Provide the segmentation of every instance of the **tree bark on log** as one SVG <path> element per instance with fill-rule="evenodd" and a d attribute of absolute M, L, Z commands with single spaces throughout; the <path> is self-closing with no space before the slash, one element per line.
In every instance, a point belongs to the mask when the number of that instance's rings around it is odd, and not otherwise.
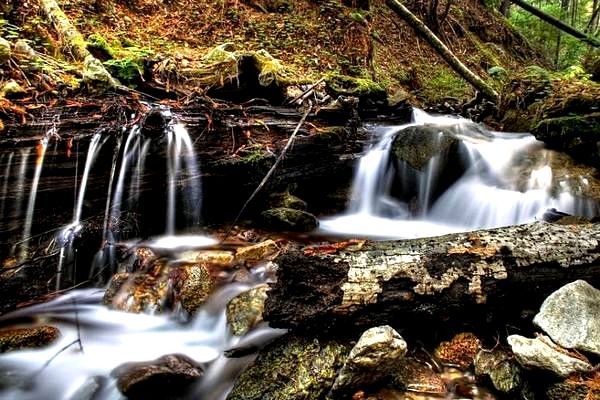
<path fill-rule="evenodd" d="M 558 29 L 568 34 L 585 43 L 597 48 L 600 47 L 600 41 L 582 32 L 575 29 L 556 18 L 548 14 L 543 12 L 535 7 L 522 0 L 510 0 L 510 1 Z"/>
<path fill-rule="evenodd" d="M 584 279 L 594 286 L 600 284 L 600 224 L 561 225 L 557 223 L 536 222 L 530 224 L 413 240 L 372 242 L 344 247 L 349 243 L 323 247 L 285 250 L 275 261 L 279 266 L 277 283 L 273 284 L 266 303 L 265 319 L 274 327 L 308 330 L 343 330 L 387 324 L 408 330 L 410 325 L 428 326 L 444 324 L 518 321 L 524 310 L 537 310 L 546 296 L 563 285 L 577 279 Z"/>
<path fill-rule="evenodd" d="M 492 101 L 497 102 L 498 96 L 496 91 L 482 79 L 464 65 L 432 31 L 420 20 L 413 14 L 401 3 L 397 0 L 386 0 L 386 4 L 397 14 L 402 18 L 419 34 L 429 43 L 448 64 L 456 72 L 469 83 Z"/>
<path fill-rule="evenodd" d="M 80 61 L 84 63 L 85 73 L 99 77 L 112 87 L 120 86 L 119 84 L 104 67 L 101 62 L 90 53 L 87 48 L 87 42 L 81 34 L 64 13 L 56 1 L 57 0 L 39 0 L 41 8 L 46 17 L 54 27 L 60 36 L 65 42 L 63 52 L 71 55 L 76 61 Z"/>

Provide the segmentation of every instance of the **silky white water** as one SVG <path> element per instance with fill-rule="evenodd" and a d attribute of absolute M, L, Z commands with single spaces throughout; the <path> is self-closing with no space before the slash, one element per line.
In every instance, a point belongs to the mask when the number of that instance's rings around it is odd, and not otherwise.
<path fill-rule="evenodd" d="M 598 205 L 593 201 L 573 196 L 567 182 L 560 182 L 558 193 L 553 184 L 553 172 L 548 163 L 542 163 L 531 170 L 525 188 L 514 171 L 519 169 L 519 157 L 535 151 L 543 151 L 542 146 L 532 135 L 490 132 L 466 119 L 441 116 L 432 116 L 415 109 L 412 122 L 406 125 L 374 128 L 375 144 L 369 147 L 358 163 L 347 213 L 319 221 L 321 231 L 327 233 L 378 238 L 413 238 L 442 235 L 448 233 L 498 227 L 530 222 L 540 218 L 544 212 L 552 208 L 565 213 L 590 217 L 598 214 Z M 422 170 L 416 170 L 404 162 L 392 169 L 391 155 L 393 140 L 407 129 L 420 126 L 439 127 L 440 131 L 436 140 L 441 140 L 444 127 L 452 127 L 456 138 L 460 139 L 459 153 L 468 170 L 436 199 L 431 196 L 438 185 L 444 169 L 454 167 L 445 163 L 442 154 L 433 155 Z M 403 201 L 392 195 L 392 183 L 395 178 L 417 193 L 411 202 Z"/>

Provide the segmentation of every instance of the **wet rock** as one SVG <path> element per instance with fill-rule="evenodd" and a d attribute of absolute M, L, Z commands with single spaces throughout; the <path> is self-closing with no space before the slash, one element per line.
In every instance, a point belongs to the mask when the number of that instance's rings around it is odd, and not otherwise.
<path fill-rule="evenodd" d="M 111 277 L 108 285 L 103 297 L 103 304 L 108 306 L 112 306 L 117 304 L 121 301 L 117 297 L 118 294 L 122 293 L 121 289 L 122 289 L 124 284 L 128 281 L 131 275 L 130 273 L 117 273 Z"/>
<path fill-rule="evenodd" d="M 140 247 L 135 249 L 135 256 L 131 270 L 132 272 L 139 271 L 143 271 L 152 266 L 154 262 L 159 258 L 154 251 L 148 248 Z"/>
<path fill-rule="evenodd" d="M 10 59 L 11 55 L 11 49 L 10 42 L 9 42 L 5 39 L 1 37 L 0 38 L 0 65 L 5 63 Z"/>
<path fill-rule="evenodd" d="M 313 215 L 304 211 L 280 207 L 282 208 L 275 208 L 264 211 L 261 214 L 265 227 L 271 229 L 285 231 L 308 232 L 318 228 L 318 219 Z"/>
<path fill-rule="evenodd" d="M 54 342 L 60 335 L 59 329 L 48 325 L 41 326 L 30 328 L 22 328 L 8 329 L 0 331 L 0 353 L 4 353 L 24 349 L 32 349 L 44 347 Z"/>
<path fill-rule="evenodd" d="M 566 348 L 592 352 L 600 356 L 600 291 L 583 280 L 579 280 L 564 286 L 553 293 L 545 300 L 533 322 L 542 329 L 558 344 Z"/>
<path fill-rule="evenodd" d="M 199 251 L 187 251 L 180 254 L 178 256 L 179 261 L 194 263 L 198 263 L 219 268 L 227 268 L 231 267 L 234 261 L 234 255 L 231 251 L 211 250 L 203 250 Z"/>
<path fill-rule="evenodd" d="M 476 375 L 489 377 L 495 389 L 503 393 L 514 393 L 520 389 L 523 385 L 522 370 L 520 366 L 515 362 L 512 356 L 509 352 L 501 350 L 494 350 L 490 351 L 482 350 L 476 356 L 474 362 Z"/>
<path fill-rule="evenodd" d="M 14 80 L 10 80 L 5 83 L 0 89 L 0 97 L 11 98 L 15 98 L 26 94 L 26 90 Z"/>
<path fill-rule="evenodd" d="M 407 358 L 401 361 L 391 376 L 391 384 L 397 388 L 404 390 L 412 391 L 431 394 L 443 394 L 447 392 L 446 384 L 442 377 L 428 366 L 414 359 Z"/>
<path fill-rule="evenodd" d="M 278 245 L 272 240 L 267 240 L 262 242 L 255 245 L 240 248 L 236 250 L 235 258 L 238 262 L 248 264 L 254 264 L 262 261 L 266 261 L 274 255 L 278 253 L 280 249 Z"/>
<path fill-rule="evenodd" d="M 473 363 L 474 359 L 481 347 L 481 342 L 473 333 L 459 333 L 452 338 L 450 342 L 442 342 L 435 350 L 435 356 L 442 362 L 458 366 L 463 369 L 468 368 Z"/>
<path fill-rule="evenodd" d="M 227 398 L 229 400 L 318 400 L 323 398 L 332 386 L 337 373 L 348 353 L 349 347 L 339 342 L 330 340 L 314 339 L 292 335 L 286 335 L 276 340 L 261 351 L 253 364 L 241 374 Z"/>
<path fill-rule="evenodd" d="M 406 128 L 397 135 L 393 142 L 392 151 L 397 160 L 405 162 L 413 168 L 417 170 L 423 170 L 426 166 L 430 159 L 436 156 L 443 156 L 456 155 L 460 141 L 456 136 L 457 134 L 453 127 L 442 127 L 434 125 L 425 125 Z"/>
<path fill-rule="evenodd" d="M 104 296 L 103 303 L 114 309 L 133 313 L 150 312 L 159 313 L 164 311 L 166 298 L 169 290 L 165 264 L 161 263 L 154 266 L 154 271 L 130 273 L 120 273 L 116 274 L 112 277 Z"/>
<path fill-rule="evenodd" d="M 258 324 L 263 321 L 264 303 L 267 297 L 268 285 L 264 284 L 242 293 L 232 299 L 228 304 L 226 310 L 226 318 L 231 331 L 235 335 L 242 336 Z"/>
<path fill-rule="evenodd" d="M 363 333 L 356 344 L 352 349 L 334 383 L 331 394 L 336 397 L 343 393 L 349 393 L 354 390 L 377 383 L 391 374 L 395 367 L 403 358 L 407 351 L 407 345 L 403 338 L 390 326 L 385 325 L 369 329 Z"/>
<path fill-rule="evenodd" d="M 182 355 L 166 355 L 150 362 L 132 363 L 121 365 L 110 373 L 117 378 L 117 387 L 121 393 L 131 400 L 140 399 L 179 399 L 185 396 L 186 392 L 203 376 L 203 369 L 192 360 Z"/>
<path fill-rule="evenodd" d="M 517 335 L 512 335 L 507 338 L 508 342 L 519 363 L 526 367 L 540 368 L 551 371 L 560 376 L 565 377 L 577 372 L 588 372 L 592 370 L 592 367 L 588 361 L 571 354 L 552 343 L 550 339 L 542 335 L 539 336 L 534 339 L 530 339 Z"/>
<path fill-rule="evenodd" d="M 282 193 L 275 193 L 270 195 L 269 200 L 269 206 L 272 208 L 277 208 L 279 207 L 288 208 L 305 211 L 307 208 L 307 203 L 301 199 L 293 195 L 288 192 Z"/>
<path fill-rule="evenodd" d="M 216 287 L 217 280 L 206 266 L 199 264 L 193 264 L 180 267 L 173 271 L 172 278 L 172 282 L 174 293 L 175 301 L 179 301 L 181 305 L 188 313 L 192 314 L 196 312 L 199 307 L 203 304 Z"/>

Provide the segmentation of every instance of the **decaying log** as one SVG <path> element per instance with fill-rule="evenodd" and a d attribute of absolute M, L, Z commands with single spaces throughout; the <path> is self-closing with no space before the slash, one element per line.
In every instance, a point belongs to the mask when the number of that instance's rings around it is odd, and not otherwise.
<path fill-rule="evenodd" d="M 85 73 L 91 76 L 93 75 L 95 79 L 101 78 L 107 84 L 113 87 L 119 86 L 119 84 L 104 67 L 101 62 L 90 53 L 87 48 L 87 43 L 81 34 L 64 13 L 56 1 L 57 0 L 38 0 L 41 8 L 46 17 L 56 30 L 65 43 L 63 51 L 70 54 L 76 61 L 80 61 L 84 63 Z"/>
<path fill-rule="evenodd" d="M 524 310 L 537 310 L 545 297 L 563 285 L 577 279 L 583 279 L 596 286 L 600 283 L 600 224 L 561 225 L 541 222 L 530 224 L 413 240 L 354 243 L 350 243 L 284 251 L 275 261 L 279 267 L 277 284 L 273 284 L 266 303 L 265 318 L 273 327 L 321 330 L 373 326 L 385 324 L 408 329 L 416 324 L 431 324 L 484 321 L 493 315 L 495 322 L 517 319 Z"/>
<path fill-rule="evenodd" d="M 397 14 L 407 22 L 417 33 L 423 37 L 448 64 L 457 73 L 475 88 L 492 101 L 498 101 L 498 95 L 496 91 L 482 79 L 464 65 L 432 31 L 420 20 L 412 13 L 398 0 L 386 0 L 386 4 Z"/>

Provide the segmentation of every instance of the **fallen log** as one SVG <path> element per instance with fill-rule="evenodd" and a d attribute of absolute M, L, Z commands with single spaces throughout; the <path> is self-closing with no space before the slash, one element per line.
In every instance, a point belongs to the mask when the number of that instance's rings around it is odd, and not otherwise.
<path fill-rule="evenodd" d="M 345 330 L 387 324 L 403 329 L 418 326 L 422 332 L 428 325 L 450 324 L 467 325 L 498 322 L 503 326 L 508 321 L 519 320 L 524 310 L 536 311 L 545 297 L 563 285 L 577 279 L 583 279 L 596 286 L 600 285 L 600 224 L 562 225 L 558 223 L 535 222 L 530 224 L 413 240 L 351 243 L 285 250 L 275 261 L 279 266 L 277 283 L 273 284 L 267 298 L 264 318 L 274 327 L 308 330 Z"/>

